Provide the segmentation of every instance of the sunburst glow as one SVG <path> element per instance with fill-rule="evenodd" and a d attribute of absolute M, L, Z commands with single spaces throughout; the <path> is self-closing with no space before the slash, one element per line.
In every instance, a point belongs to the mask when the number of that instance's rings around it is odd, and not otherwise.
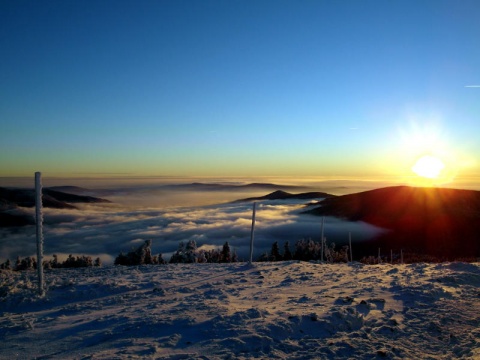
<path fill-rule="evenodd" d="M 445 167 L 445 165 L 439 158 L 430 155 L 426 155 L 419 158 L 416 162 L 411 170 L 419 176 L 430 179 L 436 179 L 440 176 L 442 171 Z"/>

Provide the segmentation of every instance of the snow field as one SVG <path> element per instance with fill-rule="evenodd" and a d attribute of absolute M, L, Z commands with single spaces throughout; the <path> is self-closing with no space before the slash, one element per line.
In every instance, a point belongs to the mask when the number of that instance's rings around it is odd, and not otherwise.
<path fill-rule="evenodd" d="M 272 263 L 196 264 L 49 270 L 44 274 L 48 292 L 43 299 L 37 295 L 36 273 L 1 271 L 0 279 L 0 359 L 26 358 L 73 359 L 268 359 L 385 359 L 418 358 L 425 359 L 480 358 L 480 264 L 457 263 L 396 265 L 324 264 L 290 261 Z"/>

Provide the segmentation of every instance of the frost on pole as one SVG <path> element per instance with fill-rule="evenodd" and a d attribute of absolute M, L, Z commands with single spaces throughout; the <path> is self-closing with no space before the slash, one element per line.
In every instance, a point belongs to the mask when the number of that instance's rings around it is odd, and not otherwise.
<path fill-rule="evenodd" d="M 253 250 L 254 232 L 255 223 L 256 209 L 256 202 L 253 203 L 252 222 L 251 231 L 250 250 L 250 255 L 249 262 L 252 263 L 253 261 Z"/>
<path fill-rule="evenodd" d="M 37 260 L 38 282 L 38 288 L 40 296 L 44 295 L 43 263 L 43 230 L 42 195 L 42 191 L 41 172 L 35 172 L 35 188 L 36 194 L 35 198 L 36 208 L 36 229 L 37 251 Z"/>

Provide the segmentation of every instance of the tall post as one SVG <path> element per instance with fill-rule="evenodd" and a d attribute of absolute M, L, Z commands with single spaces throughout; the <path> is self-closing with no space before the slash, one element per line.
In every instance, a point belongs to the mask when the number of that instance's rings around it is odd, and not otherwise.
<path fill-rule="evenodd" d="M 256 202 L 253 203 L 252 222 L 251 230 L 250 249 L 250 255 L 249 262 L 252 263 L 253 261 L 253 250 L 254 232 L 255 225 L 256 207 Z"/>
<path fill-rule="evenodd" d="M 324 217 L 322 217 L 321 232 L 321 262 L 323 262 L 324 256 Z"/>
<path fill-rule="evenodd" d="M 38 287 L 39 295 L 42 296 L 44 295 L 44 289 L 43 266 L 43 217 L 42 208 L 43 210 L 42 201 L 42 187 L 41 172 L 35 172 L 35 188 L 36 194 L 35 198 L 36 208 L 36 229 L 37 251 L 37 260 L 38 282 Z"/>
<path fill-rule="evenodd" d="M 381 255 L 380 248 L 378 248 L 378 263 L 381 263 Z"/>
<path fill-rule="evenodd" d="M 349 243 L 350 257 L 350 261 L 353 262 L 352 248 L 351 237 L 351 232 L 349 232 Z"/>

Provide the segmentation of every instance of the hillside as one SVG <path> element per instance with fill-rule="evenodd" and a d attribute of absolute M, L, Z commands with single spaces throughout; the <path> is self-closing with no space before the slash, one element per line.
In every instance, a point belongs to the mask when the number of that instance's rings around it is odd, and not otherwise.
<path fill-rule="evenodd" d="M 30 225 L 34 224 L 34 218 L 20 208 L 30 208 L 35 206 L 35 190 L 31 189 L 13 189 L 0 187 L 0 227 L 10 227 Z M 77 207 L 71 204 L 88 203 L 108 203 L 109 201 L 105 199 L 88 196 L 75 195 L 47 188 L 43 188 L 42 205 L 47 208 L 64 209 L 76 209 Z"/>
<path fill-rule="evenodd" d="M 325 216 L 333 216 L 355 221 L 363 221 L 387 229 L 392 230 L 372 243 L 376 246 L 383 246 L 410 249 L 442 256 L 480 256 L 480 191 L 438 188 L 419 188 L 403 186 L 398 186 L 379 189 L 325 199 L 320 206 L 307 211 L 307 213 Z"/>

